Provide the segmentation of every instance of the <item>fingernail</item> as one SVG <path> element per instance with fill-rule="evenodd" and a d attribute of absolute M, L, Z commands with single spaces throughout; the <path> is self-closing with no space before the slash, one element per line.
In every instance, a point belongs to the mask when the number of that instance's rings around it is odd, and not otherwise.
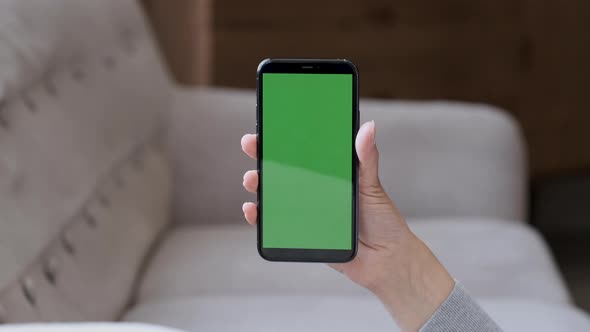
<path fill-rule="evenodd" d="M 373 119 L 371 122 L 371 127 L 373 128 L 371 128 L 373 139 L 373 145 L 376 145 L 376 127 L 375 122 Z"/>
<path fill-rule="evenodd" d="M 246 213 L 245 209 L 245 205 L 246 207 L 247 202 L 244 202 L 242 206 L 242 210 L 244 214 Z"/>

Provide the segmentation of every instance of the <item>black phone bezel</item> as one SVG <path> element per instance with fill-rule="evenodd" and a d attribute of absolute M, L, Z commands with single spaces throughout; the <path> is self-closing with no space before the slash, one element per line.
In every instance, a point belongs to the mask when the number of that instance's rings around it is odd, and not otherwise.
<path fill-rule="evenodd" d="M 259 183 L 257 195 L 258 216 L 257 233 L 257 246 L 260 256 L 266 260 L 273 261 L 308 262 L 326 262 L 339 263 L 351 261 L 356 256 L 358 244 L 358 160 L 355 147 L 356 136 L 359 128 L 358 83 L 358 70 L 352 62 L 344 59 L 266 59 L 258 65 L 257 73 L 256 132 L 258 136 L 257 143 L 257 166 L 259 177 Z M 350 250 L 312 249 L 262 248 L 263 229 L 262 200 L 263 195 L 262 191 L 263 171 L 262 167 L 263 151 L 262 141 L 263 131 L 262 115 L 263 109 L 262 101 L 263 87 L 263 73 L 297 73 L 320 74 L 353 74 L 353 97 L 352 114 L 353 118 L 352 135 L 352 154 L 351 158 L 353 173 L 352 186 L 353 184 L 351 237 L 352 241 Z"/>

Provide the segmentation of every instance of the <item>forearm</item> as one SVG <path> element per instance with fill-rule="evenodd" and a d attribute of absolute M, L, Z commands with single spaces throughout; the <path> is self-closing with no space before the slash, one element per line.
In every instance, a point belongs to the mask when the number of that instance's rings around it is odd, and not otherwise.
<path fill-rule="evenodd" d="M 461 287 L 455 285 L 455 281 L 423 242 L 408 230 L 407 238 L 399 244 L 398 253 L 392 257 L 396 264 L 383 264 L 389 266 L 391 270 L 383 270 L 379 277 L 372 283 L 371 289 L 380 299 L 402 330 L 408 332 L 412 331 L 429 332 L 454 330 L 463 332 L 472 331 L 494 332 L 501 331 L 489 317 Z"/>
<path fill-rule="evenodd" d="M 390 258 L 394 261 L 383 265 L 383 269 L 372 283 L 370 289 L 382 302 L 402 330 L 408 332 L 417 332 L 442 304 L 454 288 L 454 281 L 450 275 L 426 246 L 423 242 L 409 231 L 401 242 L 396 254 Z"/>

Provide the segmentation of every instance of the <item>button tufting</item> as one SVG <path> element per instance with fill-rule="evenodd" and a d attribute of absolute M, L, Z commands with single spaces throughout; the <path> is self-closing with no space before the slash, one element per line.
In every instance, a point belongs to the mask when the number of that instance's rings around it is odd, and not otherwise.
<path fill-rule="evenodd" d="M 120 173 L 116 173 L 113 178 L 115 185 L 119 188 L 123 188 L 125 184 L 124 178 L 123 177 Z"/>
<path fill-rule="evenodd" d="M 75 81 L 80 82 L 84 81 L 85 75 L 84 71 L 80 68 L 74 68 L 72 71 L 72 77 Z"/>
<path fill-rule="evenodd" d="M 22 281 L 21 286 L 21 288 L 23 295 L 28 303 L 32 306 L 36 306 L 36 300 L 34 296 L 34 283 L 32 279 L 30 278 L 26 278 Z"/>
<path fill-rule="evenodd" d="M 50 80 L 49 78 L 45 80 L 45 84 L 44 84 L 46 92 L 51 96 L 56 97 L 57 95 L 57 89 L 54 83 L 51 79 Z"/>
<path fill-rule="evenodd" d="M 71 237 L 68 231 L 67 230 L 62 234 L 61 239 L 61 243 L 64 249 L 68 254 L 73 255 L 75 254 L 75 249 L 71 239 Z"/>
<path fill-rule="evenodd" d="M 6 104 L 5 101 L 1 100 L 0 101 L 0 127 L 5 128 L 9 128 L 9 124 L 5 117 Z"/>
<path fill-rule="evenodd" d="M 23 96 L 23 102 L 25 106 L 28 110 L 32 112 L 36 112 L 37 110 L 37 106 L 35 102 L 28 96 Z"/>
<path fill-rule="evenodd" d="M 106 194 L 99 194 L 98 197 L 98 201 L 101 206 L 105 208 L 108 208 L 110 205 L 110 200 Z"/>
<path fill-rule="evenodd" d="M 111 56 L 106 56 L 102 59 L 104 67 L 108 69 L 114 69 L 115 65 L 116 67 L 116 63 L 115 59 Z"/>
<path fill-rule="evenodd" d="M 136 169 L 140 169 L 143 167 L 144 157 L 146 151 L 145 147 L 142 146 L 137 148 L 135 152 L 133 154 L 131 160 L 133 165 Z"/>
<path fill-rule="evenodd" d="M 85 214 L 84 212 L 84 219 L 86 222 L 86 224 L 92 228 L 96 228 L 97 226 L 97 222 L 96 218 L 92 215 L 90 213 L 86 212 Z"/>
<path fill-rule="evenodd" d="M 43 273 L 46 279 L 51 285 L 55 285 L 57 280 L 56 281 L 56 277 L 58 262 L 56 257 L 51 257 L 45 261 L 43 268 Z"/>

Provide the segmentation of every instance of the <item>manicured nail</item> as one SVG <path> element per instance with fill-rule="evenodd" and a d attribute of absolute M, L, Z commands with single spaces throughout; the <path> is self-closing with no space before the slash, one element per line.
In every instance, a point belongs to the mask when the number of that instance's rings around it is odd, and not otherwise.
<path fill-rule="evenodd" d="M 247 203 L 248 202 L 244 202 L 242 206 L 242 210 L 245 215 L 246 212 L 245 208 Z"/>

